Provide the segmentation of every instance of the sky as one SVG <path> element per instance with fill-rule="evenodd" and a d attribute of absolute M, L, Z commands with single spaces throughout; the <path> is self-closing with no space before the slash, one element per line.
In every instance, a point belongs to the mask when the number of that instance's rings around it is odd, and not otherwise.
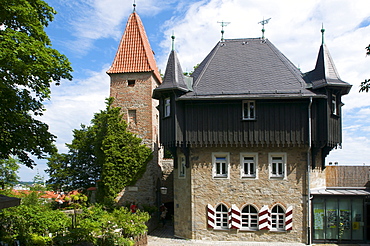
<path fill-rule="evenodd" d="M 366 57 L 366 48 L 370 42 L 370 11 L 367 0 L 207 0 L 136 0 L 136 11 L 142 20 L 159 68 L 163 75 L 171 46 L 171 34 L 175 35 L 175 48 L 184 71 L 192 71 L 194 66 L 202 61 L 221 38 L 221 21 L 228 22 L 224 29 L 224 38 L 256 38 L 262 35 L 260 21 L 271 18 L 265 26 L 265 36 L 289 59 L 304 73 L 314 69 L 321 41 L 321 29 L 323 24 L 325 31 L 324 41 L 331 54 L 341 79 L 353 85 L 350 93 L 343 97 L 343 140 L 342 147 L 332 151 L 325 161 L 356 165 L 370 164 L 370 93 L 359 93 L 359 84 L 370 76 L 370 57 Z M 46 113 L 39 119 L 49 125 L 51 132 L 57 136 L 56 144 L 60 153 L 67 153 L 66 143 L 71 143 L 73 137 L 72 129 L 80 129 L 81 124 L 89 125 L 94 114 L 105 109 L 105 100 L 109 95 L 109 77 L 106 73 L 113 60 L 126 24 L 128 17 L 132 12 L 134 0 L 44 0 L 59 13 L 46 29 L 52 43 L 52 47 L 68 57 L 74 70 L 72 81 L 62 81 L 60 86 L 52 86 L 51 100 L 45 103 Z M 18 175 L 22 181 L 31 181 L 37 173 L 48 178 L 43 169 L 47 168 L 45 160 L 36 160 L 37 166 L 33 169 L 22 166 Z"/>

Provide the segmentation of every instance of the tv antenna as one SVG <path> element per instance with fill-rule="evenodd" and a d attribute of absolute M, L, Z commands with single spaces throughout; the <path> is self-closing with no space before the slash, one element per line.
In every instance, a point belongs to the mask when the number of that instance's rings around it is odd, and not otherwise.
<path fill-rule="evenodd" d="M 224 40 L 224 27 L 231 23 L 232 22 L 228 22 L 220 21 L 222 22 L 218 22 L 216 23 L 220 23 L 222 28 L 221 33 L 221 42 L 225 41 Z"/>
<path fill-rule="evenodd" d="M 263 27 L 261 31 L 262 31 L 262 39 L 265 39 L 264 32 L 265 34 L 265 27 L 264 29 L 265 24 L 269 24 L 267 23 L 272 19 L 270 18 L 266 19 L 267 20 L 263 19 L 262 21 L 258 22 L 258 24 L 262 24 L 262 28 Z"/>

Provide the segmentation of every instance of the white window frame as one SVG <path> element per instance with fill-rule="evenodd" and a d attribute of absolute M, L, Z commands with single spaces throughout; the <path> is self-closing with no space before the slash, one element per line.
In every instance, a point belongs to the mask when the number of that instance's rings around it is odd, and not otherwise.
<path fill-rule="evenodd" d="M 228 208 L 225 204 L 221 203 L 215 207 L 215 224 L 214 229 L 225 230 L 225 229 L 229 229 L 228 226 L 229 219 Z M 226 211 L 217 211 L 219 207 L 223 207 L 226 208 Z"/>
<path fill-rule="evenodd" d="M 229 176 L 230 170 L 230 158 L 229 153 L 225 152 L 214 152 L 216 153 L 212 153 L 213 175 L 213 177 L 216 178 L 228 178 Z M 218 162 L 217 158 L 225 158 L 224 165 L 220 162 Z"/>
<path fill-rule="evenodd" d="M 256 104 L 255 100 L 243 100 L 242 105 L 242 114 L 243 120 L 255 120 L 256 118 Z"/>
<path fill-rule="evenodd" d="M 170 97 L 168 97 L 164 99 L 164 117 L 169 117 L 171 112 L 170 113 L 171 109 L 171 101 Z"/>
<path fill-rule="evenodd" d="M 285 231 L 285 211 L 284 207 L 279 204 L 276 204 L 271 210 L 271 231 Z M 283 212 L 274 212 L 275 207 L 276 208 L 278 209 L 279 206 L 281 208 Z"/>
<path fill-rule="evenodd" d="M 333 115 L 338 115 L 338 98 L 336 94 L 332 94 L 331 102 L 332 106 L 332 109 L 331 110 Z"/>
<path fill-rule="evenodd" d="M 258 153 L 254 153 L 254 152 L 249 153 L 245 152 L 246 153 L 240 153 L 240 172 L 241 178 L 252 179 L 257 179 L 258 177 Z M 251 174 L 250 169 L 250 165 L 246 165 L 249 167 L 247 167 L 248 171 L 246 175 L 246 168 L 245 164 L 250 164 L 252 163 L 253 165 L 253 174 Z M 250 162 L 246 163 L 245 157 L 250 158 L 252 158 L 252 162 Z"/>
<path fill-rule="evenodd" d="M 180 179 L 184 179 L 186 176 L 186 160 L 184 155 L 180 155 L 178 159 L 178 178 Z"/>
<path fill-rule="evenodd" d="M 251 204 L 246 204 L 241 210 L 241 230 L 258 230 L 259 222 L 258 214 L 258 210 L 255 206 Z M 242 211 L 248 206 L 253 208 L 256 210 L 256 213 L 251 213 L 249 208 L 249 212 L 246 213 Z M 255 224 L 255 226 L 252 226 L 252 220 Z M 247 226 L 243 226 L 243 225 L 247 224 Z"/>
<path fill-rule="evenodd" d="M 268 155 L 269 161 L 269 175 L 270 179 L 286 179 L 287 177 L 287 154 L 285 153 L 269 153 L 269 157 Z M 276 160 L 272 160 L 275 158 L 281 158 L 281 162 L 282 166 L 278 164 Z M 279 172 L 281 169 L 282 173 L 280 174 Z"/>

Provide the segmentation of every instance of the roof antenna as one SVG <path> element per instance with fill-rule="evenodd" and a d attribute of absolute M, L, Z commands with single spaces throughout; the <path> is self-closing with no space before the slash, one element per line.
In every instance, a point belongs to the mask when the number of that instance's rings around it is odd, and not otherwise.
<path fill-rule="evenodd" d="M 323 22 L 322 24 L 322 30 L 321 28 L 322 37 L 322 46 L 324 43 L 324 34 L 325 30 L 323 26 Z"/>
<path fill-rule="evenodd" d="M 267 23 L 269 22 L 271 18 L 265 20 L 264 18 L 262 21 L 258 22 L 258 24 L 262 24 L 263 27 L 261 31 L 262 31 L 262 39 L 265 39 L 264 32 L 265 34 L 265 27 L 264 29 L 265 24 L 269 24 Z"/>
<path fill-rule="evenodd" d="M 217 23 L 221 23 L 222 30 L 221 31 L 221 42 L 224 42 L 224 27 L 228 25 L 229 23 L 230 25 L 230 22 L 226 22 L 222 21 L 221 22 L 217 22 Z"/>
<path fill-rule="evenodd" d="M 133 7 L 133 12 L 136 12 L 136 0 L 134 0 Z"/>
<path fill-rule="evenodd" d="M 176 50 L 175 49 L 175 39 L 174 32 L 173 30 L 171 38 L 172 40 L 172 51 Z"/>

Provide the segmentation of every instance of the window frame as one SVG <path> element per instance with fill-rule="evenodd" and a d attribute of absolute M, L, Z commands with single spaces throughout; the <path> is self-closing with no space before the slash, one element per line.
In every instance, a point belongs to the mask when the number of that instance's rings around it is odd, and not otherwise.
<path fill-rule="evenodd" d="M 166 97 L 165 99 L 164 97 L 164 117 L 169 117 L 171 114 L 171 99 L 170 97 Z"/>
<path fill-rule="evenodd" d="M 127 114 L 128 119 L 127 121 L 129 126 L 136 126 L 137 124 L 137 110 L 135 109 L 128 109 Z"/>
<path fill-rule="evenodd" d="M 271 231 L 285 231 L 285 213 L 286 211 L 282 205 L 278 204 L 277 204 L 273 206 L 271 210 Z M 278 212 L 274 212 L 274 209 L 279 207 L 280 209 L 281 207 L 282 212 L 276 211 Z"/>
<path fill-rule="evenodd" d="M 255 206 L 251 204 L 246 204 L 241 210 L 241 225 L 240 230 L 257 231 L 259 226 L 259 215 L 258 217 L 259 212 L 258 208 Z M 246 213 L 242 211 L 247 207 L 249 207 L 249 211 Z M 256 212 L 255 213 L 251 213 L 250 209 L 251 207 L 255 209 Z M 254 222 L 256 226 L 254 227 L 251 226 L 252 222 L 250 221 L 255 220 L 255 222 Z M 245 224 L 244 221 L 247 221 L 248 226 L 242 226 Z M 242 218 L 245 216 L 249 216 L 248 217 L 247 219 Z M 255 215 L 255 218 L 252 218 L 252 216 L 254 217 Z"/>
<path fill-rule="evenodd" d="M 242 119 L 245 120 L 256 120 L 256 101 L 254 100 L 243 100 L 242 103 Z M 247 104 L 247 114 L 246 116 L 245 106 Z M 251 104 L 253 104 L 253 106 L 251 109 Z M 251 117 L 251 112 L 253 112 L 253 114 Z M 251 110 L 252 109 L 254 110 Z"/>
<path fill-rule="evenodd" d="M 184 155 L 180 155 L 178 158 L 178 178 L 180 179 L 184 179 L 186 176 L 186 160 Z"/>
<path fill-rule="evenodd" d="M 243 179 L 258 179 L 258 153 L 256 152 L 243 152 L 241 153 L 240 154 L 240 177 Z M 244 158 L 246 157 L 251 157 L 253 158 L 254 168 L 254 174 L 245 174 L 245 165 Z"/>
<path fill-rule="evenodd" d="M 336 94 L 332 93 L 331 98 L 331 113 L 334 115 L 339 116 L 339 107 L 338 96 Z"/>
<path fill-rule="evenodd" d="M 218 179 L 225 179 L 229 178 L 230 168 L 230 154 L 227 152 L 216 152 L 212 153 L 212 167 L 213 165 L 212 174 L 213 178 Z M 223 173 L 223 169 L 221 168 L 218 169 L 222 172 L 221 173 L 217 173 L 218 168 L 217 167 L 217 158 L 225 158 L 225 167 L 224 169 L 225 173 Z"/>
<path fill-rule="evenodd" d="M 269 178 L 272 179 L 286 179 L 287 177 L 287 154 L 285 153 L 270 153 L 268 154 L 269 162 Z M 273 158 L 274 158 L 277 157 L 282 158 L 282 172 L 284 172 L 280 175 L 281 174 L 273 174 L 274 169 L 276 170 L 276 168 L 274 168 L 274 164 Z"/>
<path fill-rule="evenodd" d="M 214 229 L 217 230 L 228 230 L 229 228 L 229 210 L 227 206 L 225 204 L 221 203 L 216 206 L 215 207 L 215 218 Z M 226 211 L 217 211 L 219 207 L 223 207 L 226 208 Z M 222 225 L 219 226 L 217 225 L 218 223 Z"/>

